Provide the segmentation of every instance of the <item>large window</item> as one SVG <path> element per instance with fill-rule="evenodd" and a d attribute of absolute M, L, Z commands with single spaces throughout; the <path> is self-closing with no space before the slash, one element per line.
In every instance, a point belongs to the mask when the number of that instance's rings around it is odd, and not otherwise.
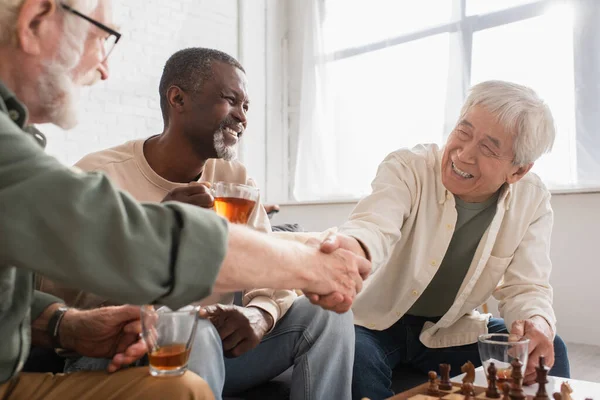
<path fill-rule="evenodd" d="M 396 149 L 429 142 L 443 144 L 454 125 L 469 86 L 488 79 L 508 80 L 532 87 L 545 99 L 553 111 L 558 133 L 553 151 L 538 161 L 534 169 L 551 188 L 577 188 L 600 185 L 600 21 L 600 4 L 594 0 L 548 1 L 504 0 L 312 0 L 315 9 L 305 30 L 311 29 L 310 40 L 299 40 L 303 47 L 303 70 L 300 76 L 319 86 L 315 91 L 299 90 L 296 100 L 291 96 L 290 193 L 295 200 L 328 200 L 338 198 L 356 198 L 367 194 L 379 163 L 387 153 Z M 313 65 L 305 60 L 313 54 Z"/>

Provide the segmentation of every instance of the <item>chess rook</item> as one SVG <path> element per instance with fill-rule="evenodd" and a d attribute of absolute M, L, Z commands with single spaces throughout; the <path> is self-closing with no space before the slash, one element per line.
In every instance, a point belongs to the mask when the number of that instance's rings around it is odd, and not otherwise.
<path fill-rule="evenodd" d="M 450 364 L 439 364 L 441 379 L 439 386 L 439 389 L 444 390 L 450 390 L 452 389 L 452 385 L 450 381 L 450 372 L 451 368 Z"/>

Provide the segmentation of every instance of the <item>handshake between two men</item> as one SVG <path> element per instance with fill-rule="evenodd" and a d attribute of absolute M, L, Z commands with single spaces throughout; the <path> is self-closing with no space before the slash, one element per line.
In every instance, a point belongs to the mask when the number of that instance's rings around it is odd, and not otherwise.
<path fill-rule="evenodd" d="M 361 291 L 363 281 L 371 273 L 371 264 L 362 247 L 356 239 L 340 234 L 331 236 L 322 241 L 313 238 L 308 240 L 305 245 L 277 240 L 278 244 L 273 243 L 275 239 L 270 238 L 270 244 L 278 249 L 270 261 L 276 261 L 276 265 L 257 272 L 256 278 L 261 280 L 252 285 L 248 280 L 253 280 L 252 267 L 244 269 L 249 263 L 242 262 L 235 268 L 239 277 L 244 277 L 246 287 L 300 288 L 311 302 L 328 310 L 343 313 L 349 310 L 355 296 Z M 208 182 L 192 182 L 187 186 L 174 189 L 165 196 L 163 202 L 173 201 L 185 203 L 207 209 L 212 209 L 214 205 L 214 198 Z M 224 274 L 228 279 L 217 279 L 214 292 L 226 291 L 221 284 L 228 286 L 231 277 L 228 271 L 222 271 L 219 277 Z M 230 225 L 230 234 L 237 240 L 230 240 L 230 245 L 237 241 L 238 231 L 243 232 L 240 236 L 249 235 L 248 228 Z M 251 249 L 248 242 L 248 259 L 254 259 L 259 255 Z M 272 283 L 265 286 L 265 274 L 270 274 Z M 290 280 L 297 281 L 298 285 L 290 285 Z M 223 266 L 228 266 L 227 260 L 229 253 Z"/>

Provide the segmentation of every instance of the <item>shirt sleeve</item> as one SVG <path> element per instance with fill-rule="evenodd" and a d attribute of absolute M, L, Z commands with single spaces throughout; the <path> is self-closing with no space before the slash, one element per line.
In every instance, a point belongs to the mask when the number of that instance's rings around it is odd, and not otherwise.
<path fill-rule="evenodd" d="M 139 304 L 159 303 L 178 308 L 209 295 L 225 255 L 227 243 L 227 222 L 212 212 L 183 204 L 140 204 L 130 196 L 116 189 L 103 173 L 82 173 L 71 170 L 43 152 L 38 144 L 3 115 L 0 116 L 0 147 L 0 225 L 3 231 L 0 243 L 0 265 L 11 265 L 42 274 L 56 281 L 125 303 Z"/>
<path fill-rule="evenodd" d="M 389 257 L 393 247 L 401 237 L 401 230 L 405 220 L 410 214 L 412 203 L 412 194 L 416 189 L 415 176 L 413 171 L 410 167 L 399 155 L 392 153 L 380 164 L 375 178 L 372 183 L 372 193 L 360 201 L 352 212 L 348 221 L 339 228 L 340 233 L 356 238 L 368 253 L 372 262 L 373 271 L 380 267 Z"/>
<path fill-rule="evenodd" d="M 535 214 L 504 275 L 503 280 L 494 293 L 494 297 L 499 301 L 499 311 L 509 329 L 515 321 L 529 318 L 538 315 L 544 318 L 549 324 L 553 332 L 556 332 L 556 318 L 552 307 L 553 291 L 550 282 L 550 275 L 552 267 L 550 256 L 550 242 L 553 223 L 553 213 L 550 202 L 550 195 L 548 194 L 538 207 Z"/>
<path fill-rule="evenodd" d="M 31 307 L 31 320 L 34 321 L 40 316 L 47 307 L 53 304 L 58 303 L 64 303 L 62 300 L 49 294 L 41 292 L 36 290 L 34 293 L 33 299 Z"/>
<path fill-rule="evenodd" d="M 292 305 L 297 296 L 295 292 L 291 290 L 275 290 L 274 289 L 252 289 L 244 291 L 243 298 L 243 305 L 247 307 L 257 307 L 270 314 L 273 319 L 274 323 L 271 330 L 276 326 L 277 321 L 283 317 Z M 264 207 L 259 196 L 256 206 L 249 220 L 248 225 L 259 232 L 271 233 L 271 225 Z M 249 177 L 245 183 L 250 186 L 256 187 L 255 182 Z"/>

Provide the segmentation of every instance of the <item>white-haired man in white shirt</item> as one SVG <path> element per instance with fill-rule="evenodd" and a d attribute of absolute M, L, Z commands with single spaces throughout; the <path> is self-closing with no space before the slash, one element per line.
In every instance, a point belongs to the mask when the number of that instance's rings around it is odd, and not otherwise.
<path fill-rule="evenodd" d="M 331 250 L 340 246 L 368 256 L 373 261 L 373 271 L 353 307 L 356 327 L 356 346 L 352 397 L 387 398 L 393 394 L 391 387 L 392 370 L 399 364 L 408 364 L 422 371 L 437 370 L 440 363 L 449 363 L 454 374 L 460 373 L 460 366 L 467 361 L 480 364 L 477 342 L 478 336 L 487 332 L 509 332 L 515 338 L 529 338 L 529 356 L 524 379 L 525 384 L 535 381 L 535 366 L 543 355 L 552 375 L 569 377 L 569 368 L 566 347 L 556 333 L 556 321 L 552 306 L 552 289 L 549 282 L 551 267 L 549 252 L 553 217 L 549 191 L 534 173 L 529 172 L 537 159 L 552 148 L 555 132 L 552 114 L 546 104 L 529 88 L 503 81 L 487 81 L 472 87 L 457 124 L 443 149 L 430 145 L 394 151 L 382 162 L 372 185 L 373 192 L 359 203 L 335 239 L 323 245 Z M 492 295 L 498 299 L 501 320 L 480 314 L 475 310 Z"/>

